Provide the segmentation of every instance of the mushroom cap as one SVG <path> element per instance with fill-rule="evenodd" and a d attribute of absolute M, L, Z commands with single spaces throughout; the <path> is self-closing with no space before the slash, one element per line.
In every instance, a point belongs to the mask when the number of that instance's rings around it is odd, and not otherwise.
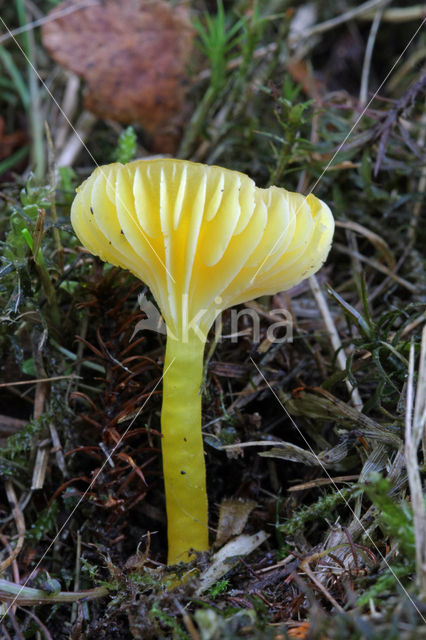
<path fill-rule="evenodd" d="M 334 221 L 329 207 L 313 195 L 305 196 L 272 186 L 267 189 L 258 188 L 248 176 L 237 171 L 175 159 L 136 160 L 125 165 L 115 163 L 99 167 L 79 187 L 71 209 L 71 221 L 78 238 L 89 251 L 103 260 L 129 270 L 149 286 L 164 316 L 168 329 L 179 336 L 194 319 L 205 334 L 219 312 L 233 305 L 290 288 L 316 272 L 324 262 L 330 249 L 334 228 Z"/>

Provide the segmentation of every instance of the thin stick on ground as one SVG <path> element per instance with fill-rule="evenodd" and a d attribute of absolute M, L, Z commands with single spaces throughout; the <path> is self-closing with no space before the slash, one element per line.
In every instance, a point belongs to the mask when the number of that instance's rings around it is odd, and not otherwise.
<path fill-rule="evenodd" d="M 6 568 L 10 566 L 15 559 L 19 554 L 23 546 L 26 532 L 25 520 L 19 505 L 19 503 L 11 480 L 7 480 L 5 483 L 5 488 L 9 503 L 10 504 L 15 521 L 18 533 L 18 540 L 14 549 L 10 556 L 3 561 L 0 565 L 0 572 L 3 572 Z"/>
<path fill-rule="evenodd" d="M 57 159 L 56 164 L 57 167 L 72 166 L 81 150 L 85 147 L 85 142 L 93 128 L 97 118 L 88 111 L 84 111 L 79 118 L 62 151 Z"/>
<path fill-rule="evenodd" d="M 324 295 L 319 286 L 316 276 L 312 276 L 309 280 L 311 289 L 329 335 L 332 346 L 334 350 L 337 354 L 336 359 L 338 367 L 342 371 L 346 371 L 347 359 L 337 330 L 331 313 Z M 348 390 L 351 395 L 352 403 L 356 408 L 361 409 L 363 402 L 358 390 L 352 384 L 347 377 L 345 383 Z"/>
<path fill-rule="evenodd" d="M 379 26 L 382 18 L 384 7 L 382 6 L 377 9 L 371 26 L 366 48 L 363 64 L 359 100 L 360 105 L 363 106 L 367 103 L 368 88 L 373 51 Z"/>
<path fill-rule="evenodd" d="M 418 452 L 426 424 L 426 325 L 423 330 L 418 382 L 416 400 L 414 400 L 414 344 L 411 342 L 407 388 L 405 427 L 405 459 L 413 513 L 416 549 L 416 574 L 417 584 L 422 595 L 426 595 L 426 510 L 424 500 L 421 475 L 419 469 Z"/>
<path fill-rule="evenodd" d="M 381 6 L 386 6 L 391 0 L 370 0 L 346 12 L 331 19 L 318 24 L 308 29 L 296 33 L 291 40 L 291 44 L 296 44 L 296 42 L 310 38 L 314 35 L 323 33 L 355 18 L 372 11 Z"/>

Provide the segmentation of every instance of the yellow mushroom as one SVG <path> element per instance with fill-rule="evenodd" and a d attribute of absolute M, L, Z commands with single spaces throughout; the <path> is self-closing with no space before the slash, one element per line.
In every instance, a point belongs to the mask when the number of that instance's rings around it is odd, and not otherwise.
<path fill-rule="evenodd" d="M 78 188 L 71 212 L 71 220 L 77 236 L 89 251 L 105 261 L 127 269 L 149 286 L 163 315 L 167 328 L 167 343 L 164 367 L 163 400 L 161 420 L 163 465 L 168 526 L 168 564 L 188 560 L 191 548 L 200 551 L 208 550 L 208 512 L 204 456 L 201 428 L 201 393 L 204 348 L 208 331 L 219 313 L 230 306 L 290 288 L 317 271 L 326 259 L 333 235 L 334 221 L 328 206 L 311 194 L 307 197 L 275 187 L 259 189 L 249 177 L 236 171 L 174 159 L 158 159 L 147 161 L 140 160 L 124 165 L 117 163 L 100 167 Z"/>

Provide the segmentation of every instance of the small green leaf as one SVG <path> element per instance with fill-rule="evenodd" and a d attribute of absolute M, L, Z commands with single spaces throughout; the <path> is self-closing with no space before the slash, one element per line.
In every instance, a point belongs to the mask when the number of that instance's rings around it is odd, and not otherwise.
<path fill-rule="evenodd" d="M 135 158 L 137 151 L 137 137 L 135 132 L 132 126 L 128 126 L 119 136 L 118 143 L 115 156 L 117 161 L 123 164 L 125 164 L 129 162 Z"/>

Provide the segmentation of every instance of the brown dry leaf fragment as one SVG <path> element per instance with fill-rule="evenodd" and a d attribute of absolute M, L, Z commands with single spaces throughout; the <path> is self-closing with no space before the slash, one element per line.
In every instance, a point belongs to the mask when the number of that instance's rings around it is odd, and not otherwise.
<path fill-rule="evenodd" d="M 221 547 L 231 538 L 242 533 L 250 514 L 257 504 L 254 501 L 231 498 L 222 500 L 220 505 L 218 531 L 216 536 L 215 547 Z"/>
<path fill-rule="evenodd" d="M 127 124 L 137 122 L 152 136 L 154 149 L 159 152 L 172 153 L 176 150 L 179 137 L 179 125 L 182 124 L 186 90 L 189 82 L 186 71 L 194 35 L 187 6 L 183 3 L 174 7 L 162 0 L 105 0 L 101 3 L 75 11 L 45 24 L 42 30 L 43 44 L 55 61 L 79 75 L 86 81 L 86 107 L 100 117 L 111 119 Z M 51 17 L 67 8 L 80 4 L 80 0 L 66 0 L 49 13 Z"/>
<path fill-rule="evenodd" d="M 298 623 L 298 625 L 288 629 L 287 634 L 290 638 L 296 638 L 301 640 L 305 640 L 309 631 L 310 627 L 310 623 L 306 622 L 301 622 L 303 623 Z"/>

